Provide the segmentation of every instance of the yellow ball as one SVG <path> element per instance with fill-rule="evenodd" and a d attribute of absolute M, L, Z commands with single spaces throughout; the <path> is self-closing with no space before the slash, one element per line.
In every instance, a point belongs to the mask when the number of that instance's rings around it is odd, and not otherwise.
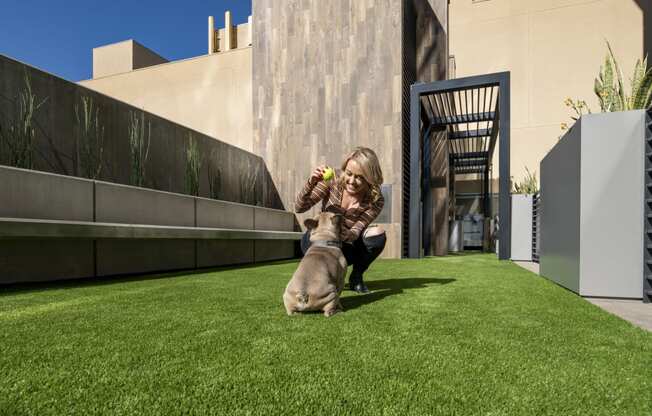
<path fill-rule="evenodd" d="M 334 176 L 334 171 L 332 168 L 328 168 L 324 171 L 323 176 L 323 180 L 326 181 L 330 181 Z"/>

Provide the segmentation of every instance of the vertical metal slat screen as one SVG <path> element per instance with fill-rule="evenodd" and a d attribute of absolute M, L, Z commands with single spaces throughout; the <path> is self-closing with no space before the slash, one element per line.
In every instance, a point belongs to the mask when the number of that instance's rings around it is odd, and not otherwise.
<path fill-rule="evenodd" d="M 652 110 L 647 112 L 646 121 L 645 144 L 644 184 L 645 190 L 644 213 L 644 243 L 643 288 L 643 302 L 648 303 L 652 302 Z"/>
<path fill-rule="evenodd" d="M 541 206 L 541 202 L 540 193 L 533 194 L 532 213 L 532 261 L 539 264 L 540 240 L 540 226 Z"/>
<path fill-rule="evenodd" d="M 402 42 L 402 157 L 402 250 L 402 257 L 408 257 L 409 227 L 410 185 L 410 87 L 416 80 L 416 13 L 410 0 L 404 0 L 402 4 L 402 17 L 403 21 Z"/>

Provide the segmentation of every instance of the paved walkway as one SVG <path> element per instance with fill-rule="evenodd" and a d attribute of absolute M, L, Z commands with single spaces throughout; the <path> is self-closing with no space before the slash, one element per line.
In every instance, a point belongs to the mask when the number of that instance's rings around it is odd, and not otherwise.
<path fill-rule="evenodd" d="M 635 325 L 652 332 L 652 304 L 646 304 L 639 300 L 605 299 L 607 298 L 591 298 L 585 297 L 584 299 L 601 308 L 621 318 L 630 322 Z M 531 262 L 514 261 L 514 263 L 539 275 L 539 264 Z"/>
<path fill-rule="evenodd" d="M 652 331 L 652 304 L 646 304 L 639 300 L 626 300 L 616 299 L 594 298 L 585 298 L 585 299 L 609 312 L 618 316 L 642 328 Z"/>
<path fill-rule="evenodd" d="M 539 263 L 520 261 L 514 261 L 514 263 L 538 275 L 539 273 Z"/>

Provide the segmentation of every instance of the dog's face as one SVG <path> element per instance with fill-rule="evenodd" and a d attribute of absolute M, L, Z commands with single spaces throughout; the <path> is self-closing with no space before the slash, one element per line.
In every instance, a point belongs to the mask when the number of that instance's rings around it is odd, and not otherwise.
<path fill-rule="evenodd" d="M 341 214 L 330 212 L 323 212 L 312 218 L 306 219 L 304 222 L 305 227 L 313 232 L 311 233 L 325 233 L 332 234 L 339 240 L 343 219 Z"/>

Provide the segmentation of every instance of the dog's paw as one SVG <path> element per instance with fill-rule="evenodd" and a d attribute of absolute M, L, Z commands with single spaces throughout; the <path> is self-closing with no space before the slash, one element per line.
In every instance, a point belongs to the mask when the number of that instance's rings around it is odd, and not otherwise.
<path fill-rule="evenodd" d="M 324 312 L 324 316 L 326 317 L 330 317 L 341 311 L 340 309 L 334 308 L 336 309 L 332 309 L 326 310 Z"/>

